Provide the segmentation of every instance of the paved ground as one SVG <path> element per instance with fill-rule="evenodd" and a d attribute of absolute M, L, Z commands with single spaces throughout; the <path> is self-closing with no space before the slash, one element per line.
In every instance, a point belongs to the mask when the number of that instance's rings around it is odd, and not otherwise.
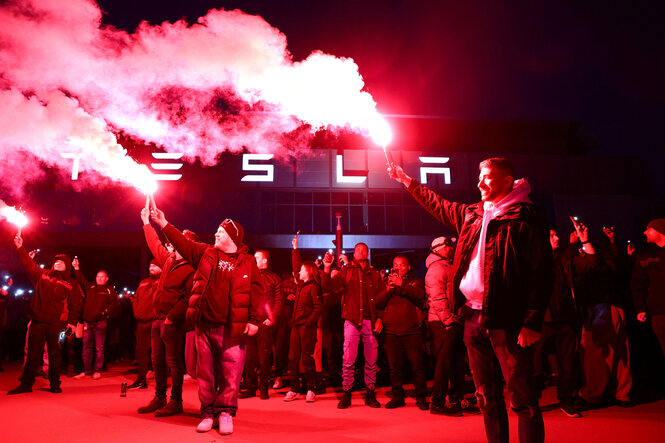
<path fill-rule="evenodd" d="M 138 407 L 148 403 L 153 394 L 154 384 L 147 390 L 129 391 L 126 398 L 120 398 L 120 386 L 123 381 L 131 382 L 134 378 L 125 375 L 129 366 L 115 366 L 99 380 L 85 379 L 79 380 L 63 377 L 63 394 L 52 394 L 45 390 L 49 383 L 41 378 L 36 382 L 33 393 L 6 397 L 5 392 L 18 384 L 20 367 L 7 365 L 5 372 L 0 373 L 0 416 L 2 420 L 0 441 L 5 442 L 155 442 L 188 441 L 212 442 L 231 438 L 236 441 L 291 442 L 317 441 L 372 442 L 428 442 L 474 442 L 485 441 L 481 416 L 457 418 L 435 416 L 417 409 L 414 399 L 407 399 L 407 407 L 394 410 L 375 410 L 364 406 L 360 393 L 354 393 L 353 406 L 346 410 L 336 410 L 337 396 L 332 392 L 318 396 L 316 402 L 309 404 L 300 399 L 288 404 L 281 401 L 286 390 L 272 391 L 270 400 L 254 398 L 241 400 L 233 436 L 223 437 L 213 430 L 205 434 L 196 434 L 195 427 L 199 421 L 199 406 L 195 381 L 185 382 L 184 415 L 158 419 L 151 414 L 139 415 L 136 411 Z M 638 442 L 665 441 L 665 400 L 639 405 L 630 409 L 611 407 L 585 413 L 583 418 L 573 419 L 564 416 L 555 405 L 554 392 L 550 387 L 545 393 L 542 401 L 547 442 Z M 515 415 L 510 413 L 511 441 L 517 441 Z M 388 400 L 384 389 L 379 390 L 378 398 L 384 405 Z"/>

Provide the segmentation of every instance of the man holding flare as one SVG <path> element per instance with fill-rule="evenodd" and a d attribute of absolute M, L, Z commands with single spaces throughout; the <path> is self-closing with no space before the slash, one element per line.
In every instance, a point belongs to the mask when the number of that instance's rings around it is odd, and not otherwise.
<path fill-rule="evenodd" d="M 552 289 L 552 257 L 546 222 L 540 212 L 528 198 L 530 187 L 526 179 L 515 180 L 515 168 L 507 159 L 491 158 L 480 162 L 478 188 L 481 194 L 481 203 L 463 204 L 447 201 L 406 174 L 400 166 L 390 163 L 388 170 L 390 177 L 406 186 L 410 194 L 441 223 L 457 233 L 459 239 L 454 258 L 450 285 L 453 292 L 453 312 L 463 316 L 465 324 L 464 334 L 479 405 L 483 414 L 487 440 L 493 442 L 508 442 L 508 417 L 503 395 L 503 384 L 498 369 L 502 372 L 507 386 L 511 407 L 518 416 L 520 441 L 540 442 L 544 441 L 544 427 L 532 370 L 533 359 L 531 345 L 538 340 L 545 311 Z"/>
<path fill-rule="evenodd" d="M 202 419 L 197 428 L 197 432 L 207 432 L 213 427 L 214 417 L 219 416 L 219 432 L 224 435 L 233 433 L 233 418 L 238 408 L 238 392 L 244 364 L 247 337 L 257 333 L 260 320 L 259 299 L 261 288 L 261 276 L 254 257 L 248 253 L 248 248 L 243 242 L 244 231 L 242 225 L 228 218 L 220 224 L 215 235 L 215 245 L 209 245 L 189 239 L 166 220 L 164 213 L 153 204 L 150 209 L 151 219 L 160 226 L 166 237 L 185 260 L 196 270 L 186 316 L 187 322 L 195 325 L 197 354 L 197 378 Z"/>

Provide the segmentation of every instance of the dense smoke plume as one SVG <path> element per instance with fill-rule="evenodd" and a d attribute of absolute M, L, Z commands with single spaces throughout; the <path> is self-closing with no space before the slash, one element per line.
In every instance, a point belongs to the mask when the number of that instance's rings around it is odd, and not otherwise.
<path fill-rule="evenodd" d="M 18 195 L 26 184 L 38 179 L 43 164 L 70 171 L 73 159 L 61 156 L 70 152 L 80 156 L 81 178 L 91 182 L 102 178 L 134 183 L 134 177 L 148 170 L 136 164 L 117 142 L 116 134 L 122 133 L 145 143 L 154 143 L 169 152 L 184 153 L 187 161 L 199 158 L 204 165 L 214 165 L 222 151 L 269 153 L 284 157 L 306 151 L 312 132 L 320 128 L 345 128 L 369 134 L 380 117 L 353 60 L 339 58 L 316 51 L 303 61 L 294 62 L 287 49 L 286 37 L 260 17 L 238 11 L 212 10 L 192 24 L 181 21 L 153 26 L 143 22 L 133 34 L 101 24 L 102 13 L 96 3 L 88 0 L 9 0 L 0 9 L 0 146 L 5 156 L 0 172 L 10 179 L 3 192 Z"/>

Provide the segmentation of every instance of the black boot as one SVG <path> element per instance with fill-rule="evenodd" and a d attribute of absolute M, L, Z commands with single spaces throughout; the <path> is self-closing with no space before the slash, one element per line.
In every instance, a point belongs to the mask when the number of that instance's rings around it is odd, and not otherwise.
<path fill-rule="evenodd" d="M 417 396 L 416 400 L 416 404 L 419 409 L 421 410 L 425 410 L 425 411 L 429 409 L 429 404 L 427 401 L 425 396 Z"/>
<path fill-rule="evenodd" d="M 269 399 L 268 380 L 261 380 L 259 384 L 259 396 L 261 400 Z"/>
<path fill-rule="evenodd" d="M 166 417 L 178 414 L 183 412 L 183 408 L 182 401 L 171 399 L 166 405 L 155 412 L 155 417 Z"/>
<path fill-rule="evenodd" d="M 381 406 L 377 399 L 376 400 L 375 390 L 372 388 L 367 388 L 366 391 L 365 404 L 372 408 L 380 408 Z"/>
<path fill-rule="evenodd" d="M 345 389 L 343 393 L 342 397 L 338 403 L 337 408 L 340 409 L 344 409 L 348 408 L 351 404 L 352 393 L 351 389 Z"/>
<path fill-rule="evenodd" d="M 316 375 L 314 391 L 316 395 L 318 395 L 325 394 L 326 390 L 326 382 L 323 374 L 319 372 Z"/>
<path fill-rule="evenodd" d="M 32 392 L 32 386 L 30 385 L 21 383 L 19 386 L 7 392 L 8 395 L 12 395 L 24 393 Z"/>
<path fill-rule="evenodd" d="M 53 393 L 57 394 L 58 393 L 62 393 L 62 390 L 60 386 L 61 384 L 59 380 L 55 382 L 50 382 L 50 392 Z"/>
<path fill-rule="evenodd" d="M 141 414 L 154 412 L 165 406 L 167 402 L 165 397 L 159 397 L 155 396 L 148 405 L 139 408 L 137 412 Z"/>
<path fill-rule="evenodd" d="M 248 389 L 239 393 L 238 398 L 240 399 L 244 399 L 254 397 L 256 396 L 256 388 L 248 388 Z"/>
<path fill-rule="evenodd" d="M 393 397 L 385 406 L 386 409 L 392 409 L 402 407 L 406 406 L 405 405 L 405 400 L 403 396 L 399 395 L 394 395 Z"/>

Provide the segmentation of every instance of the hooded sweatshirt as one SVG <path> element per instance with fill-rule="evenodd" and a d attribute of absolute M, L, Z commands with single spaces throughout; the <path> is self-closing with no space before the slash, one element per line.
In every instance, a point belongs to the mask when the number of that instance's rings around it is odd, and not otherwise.
<path fill-rule="evenodd" d="M 490 221 L 499 216 L 504 214 L 509 207 L 518 203 L 532 203 L 528 196 L 531 190 L 529 183 L 526 179 L 519 179 L 514 182 L 513 190 L 500 201 L 495 204 L 491 202 L 483 202 L 484 211 L 479 239 L 473 251 L 467 272 L 463 277 L 460 283 L 460 290 L 467 299 L 466 305 L 472 309 L 481 310 L 483 307 L 483 298 L 485 286 L 484 280 L 485 248 L 487 236 L 487 227 Z"/>
<path fill-rule="evenodd" d="M 81 307 L 81 293 L 77 283 L 67 276 L 71 274 L 71 260 L 64 254 L 56 256 L 56 260 L 65 261 L 66 271 L 44 270 L 29 256 L 25 248 L 21 247 L 17 251 L 19 258 L 35 288 L 35 293 L 30 304 L 29 314 L 32 319 L 39 322 L 73 324 L 77 322 Z"/>

